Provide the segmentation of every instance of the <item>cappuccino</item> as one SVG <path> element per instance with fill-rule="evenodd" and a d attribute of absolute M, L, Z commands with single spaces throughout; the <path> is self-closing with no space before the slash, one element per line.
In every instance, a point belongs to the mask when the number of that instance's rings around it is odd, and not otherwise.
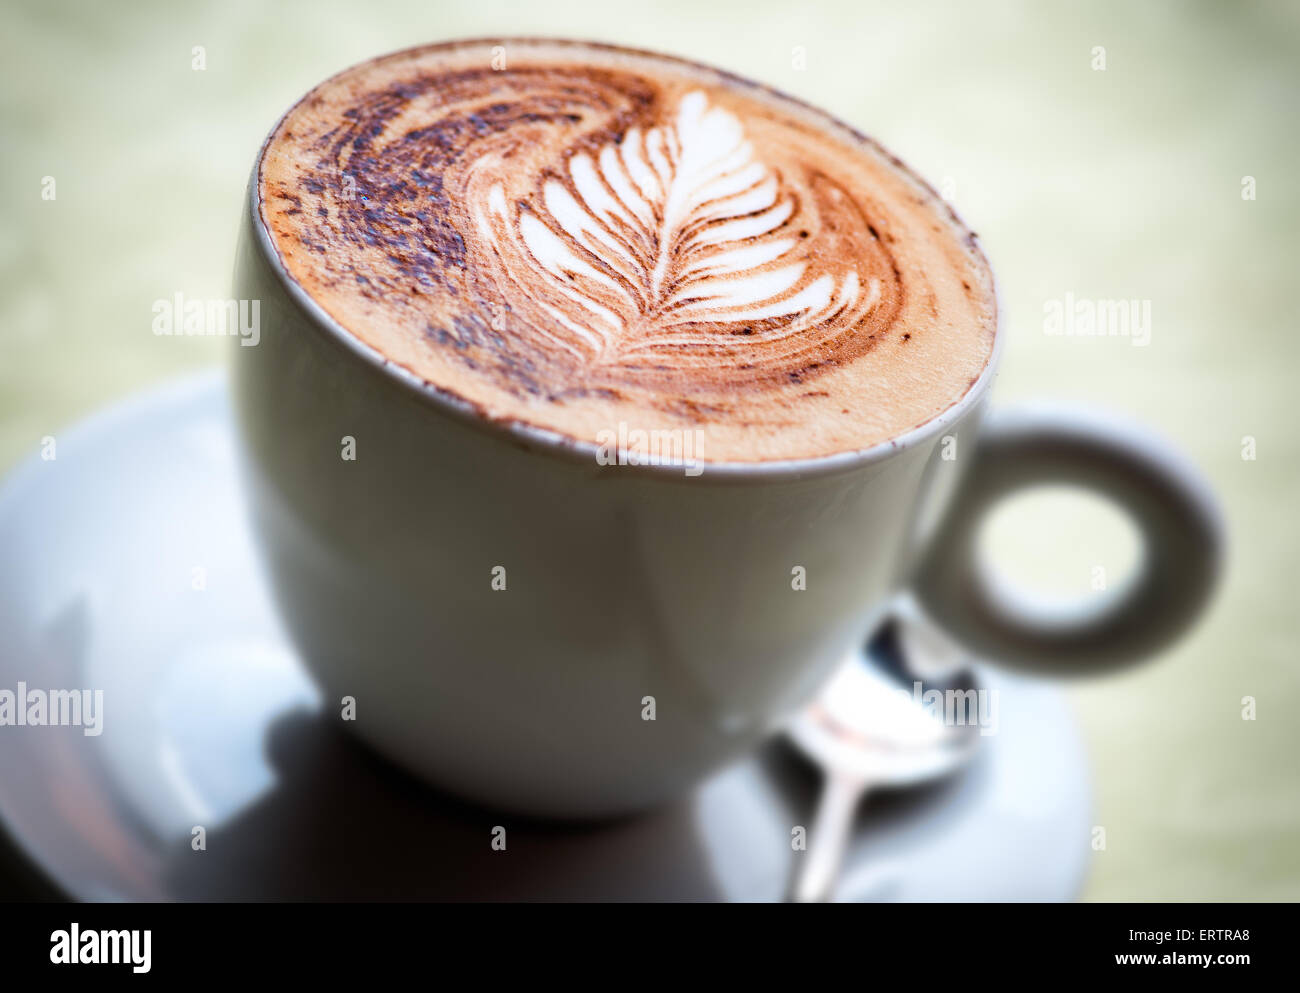
<path fill-rule="evenodd" d="M 693 432 L 702 462 L 754 462 L 817 457 L 869 447 L 921 425 L 958 402 L 990 360 L 997 320 L 991 274 L 975 240 L 934 192 L 870 139 L 792 98 L 723 72 L 663 56 L 585 43 L 508 40 L 443 44 L 397 53 L 354 67 L 318 86 L 286 114 L 267 142 L 256 179 L 260 214 L 283 268 L 347 333 L 488 420 L 525 423 L 592 446 L 618 430 Z"/>

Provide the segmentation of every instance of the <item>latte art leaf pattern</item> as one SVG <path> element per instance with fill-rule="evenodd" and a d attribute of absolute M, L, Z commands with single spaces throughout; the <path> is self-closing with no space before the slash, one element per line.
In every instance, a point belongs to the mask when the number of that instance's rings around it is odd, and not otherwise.
<path fill-rule="evenodd" d="M 974 238 L 942 201 L 890 154 L 848 126 L 760 84 L 672 57 L 585 43 L 521 38 L 443 43 L 394 53 L 344 71 L 312 90 L 278 124 L 258 166 L 259 215 L 282 267 L 340 329 L 425 386 L 419 390 L 493 423 L 530 425 L 586 443 L 614 426 L 705 432 L 704 461 L 762 462 L 860 450 L 924 422 L 957 401 L 985 369 L 997 324 L 991 277 Z M 496 64 L 499 44 L 509 47 L 509 67 Z"/>
<path fill-rule="evenodd" d="M 857 270 L 823 271 L 808 257 L 806 229 L 799 230 L 800 192 L 758 159 L 740 121 L 725 109 L 710 106 L 704 92 L 685 93 L 671 122 L 645 129 L 635 127 L 597 149 L 573 151 L 564 170 L 543 180 L 538 197 L 511 201 L 502 182 L 489 180 L 483 206 L 476 213 L 479 232 L 505 264 L 511 295 L 526 294 L 554 321 L 553 344 L 592 364 L 633 364 L 670 349 L 674 355 L 693 345 L 712 349 L 738 335 L 751 348 L 763 347 L 768 362 L 784 343 L 801 352 L 863 319 L 881 300 L 880 279 L 860 276 Z"/>
<path fill-rule="evenodd" d="M 708 429 L 715 458 L 771 458 L 860 447 L 924 420 L 975 381 L 991 338 L 988 271 L 970 237 L 941 202 L 868 139 L 762 86 L 655 55 L 519 39 L 507 71 L 493 69 L 483 43 L 467 42 L 397 53 L 333 78 L 304 99 L 280 124 L 260 166 L 262 214 L 286 268 L 337 322 L 392 363 L 492 420 L 531 422 L 581 439 L 618 422 Z M 966 361 L 952 361 L 952 341 L 969 342 Z"/>

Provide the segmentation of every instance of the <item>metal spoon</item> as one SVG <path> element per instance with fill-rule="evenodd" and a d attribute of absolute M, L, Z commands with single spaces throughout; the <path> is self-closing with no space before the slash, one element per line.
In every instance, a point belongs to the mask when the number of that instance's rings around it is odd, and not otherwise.
<path fill-rule="evenodd" d="M 797 861 L 788 899 L 798 903 L 830 900 L 860 800 L 873 787 L 911 785 L 950 774 L 970 760 L 980 736 L 979 724 L 962 705 L 953 710 L 937 707 L 931 689 L 958 703 L 979 700 L 979 687 L 966 655 L 923 617 L 913 602 L 904 598 L 877 628 L 862 652 L 839 671 L 811 705 L 797 717 L 787 731 L 796 746 L 823 771 L 825 779 L 805 854 Z"/>

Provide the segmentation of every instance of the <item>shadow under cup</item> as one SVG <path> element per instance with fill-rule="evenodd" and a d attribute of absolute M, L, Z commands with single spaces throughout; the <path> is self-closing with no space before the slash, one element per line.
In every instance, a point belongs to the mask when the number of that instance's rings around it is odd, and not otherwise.
<path fill-rule="evenodd" d="M 235 297 L 260 300 L 261 334 L 255 347 L 235 346 L 235 397 L 252 518 L 281 613 L 302 658 L 352 732 L 414 773 L 467 798 L 535 816 L 592 817 L 632 811 L 661 801 L 751 748 L 810 696 L 864 636 L 880 603 L 899 583 L 916 550 L 919 510 L 940 517 L 964 462 L 933 458 L 941 439 L 973 437 L 993 364 L 956 406 L 904 436 L 862 452 L 795 462 L 709 465 L 697 476 L 677 467 L 600 465 L 595 448 L 518 426 L 492 424 L 396 367 L 333 322 L 285 273 L 256 217 L 255 183 L 244 214 L 236 263 Z"/>

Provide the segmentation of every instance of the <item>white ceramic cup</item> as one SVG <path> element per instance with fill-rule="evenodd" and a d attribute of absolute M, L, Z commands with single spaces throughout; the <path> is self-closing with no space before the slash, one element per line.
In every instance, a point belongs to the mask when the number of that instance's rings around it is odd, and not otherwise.
<path fill-rule="evenodd" d="M 238 248 L 235 296 L 260 301 L 261 335 L 256 347 L 235 347 L 235 389 L 252 513 L 282 613 L 301 655 L 339 714 L 346 696 L 356 701 L 349 728 L 380 752 L 433 783 L 476 801 L 538 816 L 589 817 L 631 811 L 665 799 L 750 748 L 809 696 L 860 641 L 886 597 L 910 582 L 924 609 L 973 650 L 1002 662 L 1065 673 L 1132 661 L 1171 639 L 1202 609 L 1217 569 L 1221 545 L 1218 513 L 1197 475 L 1164 447 L 1127 427 L 1060 412 L 997 417 L 977 446 L 977 434 L 998 354 L 961 402 L 924 425 L 868 450 L 808 460 L 707 465 L 698 477 L 671 466 L 601 466 L 594 446 L 524 426 L 494 424 L 390 362 L 343 329 L 286 274 L 259 216 L 255 167 Z M 1100 612 L 1065 624 L 1031 615 L 1000 600 L 974 567 L 972 533 L 986 506 L 1013 487 L 1060 480 L 1099 489 L 1133 512 L 1146 541 L 1146 567 L 1128 593 Z M 342 457 L 350 438 L 356 459 Z"/>

